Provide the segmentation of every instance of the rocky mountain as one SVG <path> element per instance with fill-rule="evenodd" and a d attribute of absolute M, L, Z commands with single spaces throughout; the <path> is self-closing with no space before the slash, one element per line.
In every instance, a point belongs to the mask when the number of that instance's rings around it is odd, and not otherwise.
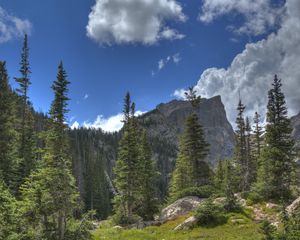
<path fill-rule="evenodd" d="M 196 112 L 204 129 L 207 142 L 210 144 L 210 152 L 207 160 L 211 166 L 215 166 L 219 159 L 231 158 L 233 151 L 235 139 L 232 127 L 227 119 L 225 110 L 220 95 L 209 99 L 203 99 L 199 107 Z M 150 137 L 155 139 L 160 138 L 174 146 L 174 151 L 177 151 L 179 137 L 182 133 L 184 129 L 187 116 L 192 113 L 193 109 L 189 102 L 177 100 L 174 100 L 168 103 L 158 105 L 154 110 L 147 113 L 140 118 L 140 122 L 148 131 Z"/>
<path fill-rule="evenodd" d="M 292 135 L 296 142 L 295 147 L 296 145 L 296 152 L 298 153 L 297 157 L 298 156 L 297 162 L 299 165 L 300 167 L 300 111 L 297 115 L 292 117 L 291 119 L 291 123 L 293 130 Z"/>
<path fill-rule="evenodd" d="M 145 114 L 139 118 L 140 125 L 147 129 L 150 139 L 154 156 L 158 169 L 161 174 L 158 180 L 158 184 L 160 191 L 162 197 L 166 196 L 171 173 L 173 171 L 178 150 L 179 137 L 182 133 L 184 129 L 187 116 L 192 113 L 193 109 L 189 102 L 177 100 L 174 100 L 168 103 L 160 104 L 153 110 Z M 203 127 L 206 139 L 210 146 L 210 150 L 207 161 L 213 168 L 219 160 L 232 157 L 235 142 L 235 138 L 233 129 L 226 117 L 226 113 L 220 95 L 209 99 L 202 99 L 202 101 L 196 112 Z"/>
<path fill-rule="evenodd" d="M 296 142 L 300 143 L 300 111 L 295 117 L 294 115 L 291 119 L 291 122 L 293 129 L 292 135 L 296 141 Z"/>

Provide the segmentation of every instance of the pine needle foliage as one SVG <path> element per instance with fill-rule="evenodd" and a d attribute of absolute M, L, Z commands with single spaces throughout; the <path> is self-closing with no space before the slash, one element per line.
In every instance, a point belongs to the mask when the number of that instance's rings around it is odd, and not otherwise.
<path fill-rule="evenodd" d="M 14 174 L 16 167 L 16 132 L 14 128 L 15 118 L 15 104 L 12 93 L 10 85 L 8 80 L 8 76 L 5 62 L 0 62 L 0 177 L 9 188 L 13 191 L 13 186 L 15 174 Z"/>
<path fill-rule="evenodd" d="M 267 118 L 267 122 L 265 138 L 265 145 L 262 151 L 260 160 L 261 166 L 259 173 L 258 185 L 257 187 L 261 194 L 267 199 L 285 200 L 290 198 L 291 194 L 290 190 L 293 172 L 293 160 L 294 154 L 293 150 L 294 142 L 291 136 L 292 130 L 287 113 L 287 109 L 284 94 L 281 89 L 282 85 L 281 80 L 275 75 L 271 88 L 268 93 Z"/>
<path fill-rule="evenodd" d="M 172 200 L 176 200 L 177 196 L 181 195 L 184 190 L 195 187 L 200 187 L 211 183 L 211 173 L 210 168 L 206 160 L 209 145 L 206 142 L 203 129 L 200 123 L 197 114 L 194 112 L 187 117 L 185 129 L 180 139 L 179 147 L 179 151 L 174 172 L 173 173 L 171 183 L 170 196 Z M 191 87 L 186 94 L 188 99 L 195 110 L 199 106 L 200 98 L 196 96 L 195 92 Z"/>
<path fill-rule="evenodd" d="M 59 240 L 68 239 L 68 235 L 72 234 L 70 230 L 71 223 L 75 222 L 74 215 L 75 211 L 79 209 L 79 196 L 75 184 L 75 180 L 71 173 L 71 160 L 69 156 L 69 145 L 67 135 L 68 128 L 65 124 L 65 115 L 68 111 L 67 107 L 68 95 L 67 97 L 69 83 L 62 62 L 58 68 L 57 80 L 53 83 L 52 88 L 54 91 L 54 99 L 51 106 L 50 113 L 50 127 L 47 133 L 46 148 L 43 160 L 43 164 L 41 168 L 33 172 L 26 182 L 22 186 L 22 195 L 24 203 L 23 212 L 29 226 L 28 235 L 34 238 Z"/>

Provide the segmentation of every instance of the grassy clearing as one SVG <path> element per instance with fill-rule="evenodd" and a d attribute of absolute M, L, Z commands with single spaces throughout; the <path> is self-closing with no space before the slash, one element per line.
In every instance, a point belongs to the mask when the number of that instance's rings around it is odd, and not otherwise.
<path fill-rule="evenodd" d="M 108 225 L 100 227 L 99 229 L 94 232 L 94 240 L 199 240 L 207 239 L 222 240 L 257 240 L 262 239 L 262 235 L 259 230 L 259 226 L 252 220 L 244 215 L 240 214 L 230 214 L 228 221 L 226 224 L 214 227 L 198 227 L 188 231 L 175 231 L 173 230 L 177 225 L 185 220 L 188 216 L 185 216 L 169 222 L 158 227 L 148 227 L 144 229 L 140 230 L 134 229 L 129 230 L 121 229 L 115 229 Z"/>

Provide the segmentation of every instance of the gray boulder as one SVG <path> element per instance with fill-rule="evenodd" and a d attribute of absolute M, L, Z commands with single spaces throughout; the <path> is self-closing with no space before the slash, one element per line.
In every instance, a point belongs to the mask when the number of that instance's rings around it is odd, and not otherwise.
<path fill-rule="evenodd" d="M 192 211 L 196 209 L 199 205 L 199 204 L 205 200 L 198 197 L 193 196 L 190 196 L 179 199 L 172 204 L 162 210 L 159 220 L 163 222 L 175 219 Z"/>
<path fill-rule="evenodd" d="M 300 205 L 300 197 L 297 198 L 297 199 L 292 202 L 293 203 L 289 205 L 286 209 L 286 210 L 288 213 L 289 214 L 293 213 Z"/>
<path fill-rule="evenodd" d="M 197 225 L 198 219 L 194 216 L 192 216 L 190 217 L 183 222 L 177 226 L 176 226 L 174 230 L 187 230 L 191 229 Z"/>

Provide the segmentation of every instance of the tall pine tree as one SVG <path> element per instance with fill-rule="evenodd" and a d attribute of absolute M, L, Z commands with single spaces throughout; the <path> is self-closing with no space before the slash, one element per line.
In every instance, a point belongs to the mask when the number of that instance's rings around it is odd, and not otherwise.
<path fill-rule="evenodd" d="M 254 148 L 255 156 L 258 160 L 259 158 L 261 153 L 262 145 L 262 141 L 263 129 L 260 122 L 260 115 L 256 112 L 255 111 L 254 120 L 253 118 L 255 126 L 254 127 Z"/>
<path fill-rule="evenodd" d="M 152 158 L 151 150 L 150 145 L 148 141 L 147 134 L 144 129 L 140 137 L 139 152 L 139 172 L 138 176 L 139 180 L 139 198 L 138 215 L 142 217 L 145 220 L 153 220 L 154 214 L 158 212 L 158 202 L 155 184 L 155 179 L 158 174 L 155 170 L 154 164 Z"/>
<path fill-rule="evenodd" d="M 44 159 L 42 168 L 34 172 L 28 180 L 22 187 L 24 203 L 24 214 L 27 218 L 28 223 L 31 227 L 35 237 L 42 239 L 50 239 L 59 240 L 68 239 L 70 234 L 69 224 L 74 220 L 73 215 L 75 210 L 79 209 L 78 202 L 78 194 L 75 185 L 75 181 L 71 173 L 71 164 L 67 131 L 68 128 L 65 123 L 67 110 L 67 102 L 69 99 L 67 95 L 69 82 L 67 78 L 62 62 L 58 68 L 57 80 L 53 83 L 52 87 L 55 96 L 50 109 L 50 128 L 47 134 L 46 147 Z"/>
<path fill-rule="evenodd" d="M 191 87 L 186 95 L 193 108 L 194 112 L 188 116 L 184 132 L 180 140 L 179 147 L 179 151 L 176 163 L 175 169 L 172 176 L 171 191 L 170 195 L 173 200 L 177 198 L 183 192 L 190 188 L 198 187 L 210 184 L 210 180 L 211 174 L 209 165 L 206 161 L 206 157 L 208 153 L 208 145 L 205 140 L 204 136 L 204 132 L 197 115 L 195 112 L 195 110 L 199 105 L 200 101 L 200 97 L 197 97 L 195 92 Z"/>
<path fill-rule="evenodd" d="M 135 108 L 134 103 L 131 103 L 130 95 L 131 94 L 127 93 L 124 100 L 124 116 L 123 123 L 124 121 L 123 135 L 120 141 L 119 145 L 118 158 L 114 169 L 115 177 L 115 184 L 118 194 L 114 199 L 114 208 L 116 215 L 116 221 L 120 223 L 129 223 L 134 221 L 134 210 L 137 206 L 138 194 L 138 182 L 139 159 L 138 138 L 138 134 L 137 123 L 134 114 Z"/>
<path fill-rule="evenodd" d="M 250 190 L 250 188 L 255 181 L 256 180 L 257 166 L 256 161 L 253 155 L 253 145 L 252 134 L 252 130 L 249 118 L 247 116 L 246 118 L 245 126 L 245 130 L 246 156 L 246 169 L 245 184 L 245 188 L 246 190 Z"/>
<path fill-rule="evenodd" d="M 28 91 L 31 84 L 30 79 L 31 69 L 30 71 L 29 56 L 28 37 L 25 33 L 24 39 L 21 56 L 20 68 L 21 78 L 15 78 L 16 82 L 19 84 L 19 88 L 17 90 L 21 97 L 21 102 L 20 109 L 21 117 L 19 127 L 19 133 L 20 133 L 18 146 L 19 158 L 19 163 L 16 179 L 17 184 L 17 188 L 21 185 L 26 177 L 28 177 L 35 164 L 35 156 L 34 152 L 35 150 L 34 127 L 34 121 L 31 107 L 28 96 Z"/>
<path fill-rule="evenodd" d="M 214 184 L 215 188 L 219 190 L 222 194 L 225 190 L 225 179 L 226 175 L 225 168 L 225 161 L 223 160 L 219 160 L 217 166 L 215 170 L 214 179 Z"/>
<path fill-rule="evenodd" d="M 290 196 L 290 188 L 293 166 L 293 148 L 294 142 L 291 136 L 292 129 L 290 124 L 290 120 L 287 115 L 287 109 L 284 95 L 281 89 L 282 85 L 281 80 L 275 75 L 271 88 L 268 93 L 267 118 L 267 122 L 265 138 L 265 145 L 261 154 L 261 166 L 259 180 L 260 189 L 264 197 L 268 199 L 288 199 Z"/>
<path fill-rule="evenodd" d="M 16 156 L 16 147 L 15 140 L 16 134 L 14 128 L 15 117 L 14 114 L 15 105 L 11 88 L 9 84 L 7 71 L 6 68 L 6 63 L 0 61 L 0 180 L 2 179 L 6 185 L 12 189 L 12 184 L 14 180 L 14 173 L 16 162 L 15 160 Z"/>
<path fill-rule="evenodd" d="M 236 120 L 236 122 L 237 128 L 235 132 L 236 138 L 236 144 L 234 157 L 235 159 L 237 171 L 240 179 L 239 189 L 240 191 L 244 191 L 248 190 L 248 169 L 247 162 L 246 131 L 246 125 L 244 115 L 244 113 L 245 107 L 240 98 L 237 109 L 238 113 Z"/>

